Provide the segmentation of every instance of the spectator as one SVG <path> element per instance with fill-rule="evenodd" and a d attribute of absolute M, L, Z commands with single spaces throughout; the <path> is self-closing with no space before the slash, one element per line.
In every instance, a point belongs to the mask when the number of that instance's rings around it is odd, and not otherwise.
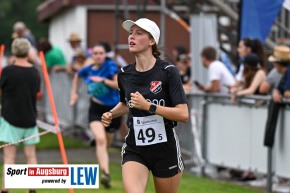
<path fill-rule="evenodd" d="M 88 58 L 92 56 L 90 49 L 88 49 L 81 45 L 81 40 L 82 42 L 81 38 L 80 38 L 78 33 L 72 32 L 74 33 L 71 33 L 68 40 L 71 47 L 74 52 L 75 52 L 76 49 L 80 48 L 85 50 L 86 56 Z M 72 59 L 71 63 L 72 62 L 76 59 L 75 58 L 73 55 Z"/>
<path fill-rule="evenodd" d="M 14 31 L 12 35 L 13 39 L 18 38 L 26 38 L 31 44 L 34 48 L 37 48 L 37 44 L 35 38 L 29 29 L 27 29 L 25 24 L 23 22 L 19 21 L 15 23 L 13 27 L 13 31 Z"/>
<path fill-rule="evenodd" d="M 75 73 L 84 67 L 90 65 L 95 62 L 94 61 L 93 58 L 89 57 L 88 59 L 85 50 L 81 48 L 76 48 L 74 54 L 74 60 L 73 62 L 69 64 L 67 69 L 69 74 L 75 75 L 73 74 Z"/>
<path fill-rule="evenodd" d="M 281 102 L 283 97 L 288 98 L 290 98 L 290 66 L 289 68 L 290 62 L 290 48 L 284 45 L 279 45 L 274 48 L 274 50 L 273 55 L 270 56 L 268 60 L 273 63 L 278 72 L 282 75 L 281 81 L 278 85 L 278 87 L 273 90 L 272 96 L 272 100 L 270 103 L 268 111 L 268 115 L 264 139 L 264 145 L 271 148 L 273 147 L 274 143 L 276 127 L 277 122 L 279 114 L 280 108 L 282 106 Z"/>
<path fill-rule="evenodd" d="M 51 44 L 48 40 L 44 38 L 45 39 L 41 39 L 39 43 L 39 50 L 44 52 L 45 58 L 45 59 L 48 70 L 50 71 L 52 70 L 57 72 L 60 71 L 66 71 L 66 62 L 62 51 L 59 47 L 53 46 Z"/>
<path fill-rule="evenodd" d="M 31 33 L 29 29 L 27 29 L 24 23 L 19 21 L 20 22 L 16 22 L 13 27 L 13 32 L 12 37 L 13 39 L 20 38 L 24 38 L 28 40 L 31 44 L 32 45 L 30 48 L 28 55 L 28 62 L 32 63 L 34 66 L 34 67 L 38 68 L 38 66 L 40 63 L 40 61 L 37 52 L 37 46 L 36 41 L 34 37 Z M 8 60 L 8 64 L 14 64 L 15 60 L 15 56 L 11 56 Z"/>
<path fill-rule="evenodd" d="M 177 47 L 176 45 L 172 51 L 172 54 L 175 62 L 177 61 L 179 56 L 184 54 L 188 54 L 186 48 L 182 45 L 177 45 Z"/>
<path fill-rule="evenodd" d="M 280 108 L 284 106 L 284 105 L 280 103 L 283 97 L 288 98 L 290 98 L 290 51 L 289 47 L 288 47 L 284 45 L 279 45 L 274 48 L 274 53 L 270 56 L 268 60 L 273 63 L 277 72 L 281 74 L 281 78 L 277 86 L 273 89 L 272 96 L 272 100 L 269 105 L 268 111 L 268 115 L 267 119 L 265 132 L 264 139 L 264 145 L 267 147 L 272 149 L 274 144 L 277 122 L 279 114 Z M 289 180 L 285 179 L 280 179 L 285 182 Z M 267 88 L 271 88 L 268 85 L 264 87 Z M 270 81 L 269 84 L 270 86 Z"/>
<path fill-rule="evenodd" d="M 78 33 L 73 33 L 75 32 L 71 33 L 68 40 L 72 49 L 81 48 L 81 40 Z"/>
<path fill-rule="evenodd" d="M 262 94 L 271 94 L 274 89 L 277 88 L 282 77 L 282 75 L 278 72 L 276 68 L 273 68 L 269 73 L 267 76 L 267 77 L 262 83 L 259 88 L 259 92 Z"/>
<path fill-rule="evenodd" d="M 188 92 L 192 90 L 192 83 L 191 72 L 191 68 L 188 56 L 186 55 L 188 54 L 182 54 L 177 57 L 177 62 L 176 60 L 177 67 L 179 71 L 179 76 L 180 74 L 182 84 L 185 91 L 186 92 Z"/>
<path fill-rule="evenodd" d="M 236 77 L 236 81 L 235 86 L 239 88 L 243 81 L 244 81 L 243 72 L 244 69 L 243 60 L 245 56 L 251 53 L 254 53 L 258 55 L 259 59 L 259 63 L 260 67 L 264 68 L 265 66 L 265 55 L 263 47 L 261 42 L 257 39 L 254 40 L 249 38 L 245 38 L 240 41 L 237 49 L 240 59 L 240 63 L 237 69 L 238 71 Z"/>
<path fill-rule="evenodd" d="M 86 59 L 86 54 L 84 50 L 80 48 L 76 49 L 74 54 L 75 60 L 74 64 L 73 62 L 72 70 L 75 72 L 76 72 L 83 68 L 85 64 L 87 57 Z"/>
<path fill-rule="evenodd" d="M 202 63 L 205 68 L 208 68 L 208 74 L 209 82 L 210 82 L 208 86 L 203 86 L 202 84 L 198 83 L 196 84 L 199 89 L 205 92 L 209 92 L 213 93 L 215 92 L 224 93 L 228 93 L 229 91 L 229 87 L 231 87 L 235 82 L 233 75 L 228 71 L 224 64 L 219 61 L 216 60 L 216 52 L 215 48 L 211 47 L 206 47 L 202 50 L 201 55 L 201 57 Z"/>
<path fill-rule="evenodd" d="M 39 69 L 40 60 L 36 49 L 35 48 L 31 46 L 27 57 L 29 63 L 31 63 L 35 68 Z M 17 58 L 13 55 L 9 57 L 8 60 L 8 65 L 14 64 L 16 59 Z"/>
<path fill-rule="evenodd" d="M 274 63 L 274 65 L 277 70 L 282 76 L 281 80 L 278 86 L 273 92 L 273 98 L 274 102 L 281 102 L 281 101 L 283 97 L 288 98 L 290 98 L 290 69 L 289 65 L 290 61 L 290 51 L 289 47 L 285 46 L 279 46 L 275 47 L 273 55 L 272 54 L 269 58 L 269 61 Z"/>
<path fill-rule="evenodd" d="M 76 59 L 75 54 L 77 50 L 81 49 L 85 51 L 85 56 L 88 60 L 87 59 L 84 65 L 86 66 L 89 65 L 94 62 L 92 58 L 91 50 L 86 48 L 86 47 L 81 44 L 82 41 L 78 33 L 72 32 L 69 37 L 68 40 L 69 43 L 73 53 L 72 54 L 70 57 L 71 57 L 70 62 L 69 62 L 67 70 L 69 74 L 73 74 L 73 72 L 72 68 L 76 62 Z"/>
<path fill-rule="evenodd" d="M 31 46 L 28 40 L 23 38 L 16 38 L 12 44 L 12 52 L 15 57 L 15 63 L 4 68 L 1 77 L 0 84 L 2 96 L 1 97 L 1 112 L 0 137 L 0 141 L 6 143 L 12 143 L 34 135 L 38 134 L 38 129 L 36 125 L 37 112 L 36 111 L 36 101 L 37 95 L 40 90 L 40 76 L 38 72 L 28 60 L 28 54 Z M 39 142 L 39 137 L 35 137 L 24 141 L 24 152 L 27 164 L 37 164 L 35 144 Z M 4 152 L 4 164 L 15 164 L 16 154 L 17 149 L 16 145 L 10 145 L 3 148 Z M 9 191 L 4 188 L 4 172 L 3 174 L 2 193 L 6 193 Z M 35 193 L 35 190 L 29 190 L 29 193 Z"/>
<path fill-rule="evenodd" d="M 240 90 L 239 89 L 232 93 L 235 96 L 239 96 L 255 94 L 260 94 L 259 91 L 259 87 L 264 79 L 266 78 L 266 73 L 264 69 L 259 67 L 258 65 L 259 61 L 259 57 L 255 54 L 251 53 L 244 58 L 243 63 L 244 67 L 243 74 L 244 80 L 242 86 Z"/>
<path fill-rule="evenodd" d="M 128 64 L 121 55 L 117 54 L 117 56 L 115 53 L 111 48 L 110 44 L 108 42 L 102 41 L 101 40 L 100 44 L 103 45 L 106 51 L 107 57 L 115 61 L 117 65 L 121 68 L 128 65 Z"/>

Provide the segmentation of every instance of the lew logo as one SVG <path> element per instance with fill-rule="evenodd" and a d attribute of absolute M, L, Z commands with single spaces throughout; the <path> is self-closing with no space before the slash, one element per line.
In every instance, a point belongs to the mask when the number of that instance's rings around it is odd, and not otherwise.
<path fill-rule="evenodd" d="M 162 89 L 161 84 L 162 86 L 162 82 L 160 81 L 153 81 L 149 84 L 151 85 L 150 90 L 151 92 L 155 94 L 159 93 Z"/>

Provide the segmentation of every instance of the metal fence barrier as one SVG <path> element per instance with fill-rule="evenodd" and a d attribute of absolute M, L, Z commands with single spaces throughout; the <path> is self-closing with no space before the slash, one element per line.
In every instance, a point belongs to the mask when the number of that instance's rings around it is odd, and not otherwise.
<path fill-rule="evenodd" d="M 55 103 L 59 119 L 60 125 L 61 130 L 64 136 L 69 136 L 84 140 L 88 143 L 92 143 L 93 139 L 93 135 L 88 126 L 88 116 L 89 100 L 89 96 L 87 93 L 87 88 L 86 84 L 82 81 L 80 83 L 78 93 L 79 97 L 77 103 L 73 106 L 69 105 L 71 94 L 72 82 L 73 76 L 68 74 L 64 72 L 56 72 L 52 71 L 49 75 L 52 89 L 55 100 Z M 46 91 L 45 85 L 42 85 L 43 95 L 42 100 L 38 102 L 39 118 L 49 123 L 53 123 L 54 122 L 50 106 L 48 97 Z"/>
<path fill-rule="evenodd" d="M 272 192 L 272 176 L 274 175 L 281 177 L 290 178 L 290 131 L 286 128 L 290 128 L 290 119 L 285 118 L 290 116 L 290 110 L 287 108 L 282 108 L 277 126 L 275 140 L 275 144 L 273 148 L 266 148 L 263 144 L 265 128 L 268 110 L 268 103 L 272 97 L 268 96 L 262 96 L 254 95 L 241 98 L 240 101 L 251 100 L 256 100 L 260 101 L 259 105 L 253 104 L 239 103 L 235 105 L 228 103 L 230 95 L 192 93 L 187 96 L 191 96 L 191 100 L 196 101 L 203 101 L 192 108 L 202 109 L 201 131 L 202 139 L 202 151 L 207 164 L 211 164 L 224 167 L 238 169 L 247 170 L 264 174 L 267 174 L 267 192 Z M 290 100 L 284 99 L 282 103 L 290 103 Z"/>

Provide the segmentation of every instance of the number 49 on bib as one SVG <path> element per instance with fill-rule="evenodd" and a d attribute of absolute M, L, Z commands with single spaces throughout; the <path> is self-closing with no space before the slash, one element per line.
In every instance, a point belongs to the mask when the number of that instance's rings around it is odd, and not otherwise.
<path fill-rule="evenodd" d="M 134 130 L 136 145 L 139 146 L 143 146 L 155 144 L 165 142 L 167 141 L 166 130 L 165 132 L 164 122 L 162 117 L 157 115 L 151 115 L 153 116 L 141 117 L 133 117 L 134 123 Z"/>

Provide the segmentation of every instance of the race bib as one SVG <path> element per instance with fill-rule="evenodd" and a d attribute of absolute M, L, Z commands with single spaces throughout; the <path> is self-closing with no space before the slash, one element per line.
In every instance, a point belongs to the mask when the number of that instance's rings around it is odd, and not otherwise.
<path fill-rule="evenodd" d="M 139 146 L 145 146 L 159 143 L 166 142 L 167 141 L 167 137 L 164 122 L 163 117 L 162 117 L 158 115 L 151 115 L 153 116 L 139 117 L 133 117 L 133 122 L 134 130 L 136 145 Z"/>

